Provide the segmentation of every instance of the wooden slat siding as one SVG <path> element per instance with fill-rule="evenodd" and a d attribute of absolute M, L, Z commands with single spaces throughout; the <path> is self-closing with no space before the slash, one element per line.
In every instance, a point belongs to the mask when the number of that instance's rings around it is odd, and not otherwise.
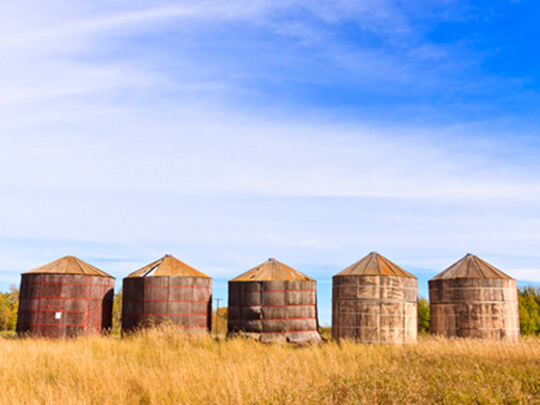
<path fill-rule="evenodd" d="M 431 324 L 431 333 L 449 337 L 465 337 L 495 340 L 505 340 L 515 342 L 520 340 L 518 301 L 516 281 L 512 279 L 459 279 L 438 279 L 429 281 Z"/>
<path fill-rule="evenodd" d="M 265 342 L 279 341 L 300 342 L 317 342 L 321 340 L 318 330 L 318 326 L 316 306 L 316 281 L 267 280 L 263 281 L 229 281 L 229 311 L 228 326 L 229 336 L 241 335 L 252 337 Z"/>
<path fill-rule="evenodd" d="M 367 343 L 380 343 L 384 344 L 411 343 L 417 340 L 417 282 L 415 278 L 384 275 L 342 275 L 333 277 L 332 318 L 332 334 L 335 339 L 347 338 Z"/>
<path fill-rule="evenodd" d="M 212 283 L 211 278 L 175 276 L 151 276 L 149 277 L 130 277 L 123 280 L 124 291 L 123 296 L 123 305 L 122 328 L 124 332 L 130 332 L 140 327 L 149 327 L 162 322 L 171 322 L 185 330 L 203 330 L 210 331 L 212 315 L 211 311 Z"/>
<path fill-rule="evenodd" d="M 19 309 L 17 323 L 17 333 L 54 338 L 65 338 L 88 334 L 98 334 L 103 330 L 112 327 L 112 306 L 114 295 L 114 278 L 79 274 L 26 273 L 22 275 L 20 293 Z M 60 319 L 55 319 L 56 311 L 62 314 Z"/>

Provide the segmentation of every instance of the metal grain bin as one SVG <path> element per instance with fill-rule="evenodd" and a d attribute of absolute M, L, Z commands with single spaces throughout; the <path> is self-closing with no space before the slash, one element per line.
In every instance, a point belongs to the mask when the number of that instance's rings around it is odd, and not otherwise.
<path fill-rule="evenodd" d="M 316 281 L 305 275 L 273 259 L 268 261 L 229 281 L 228 336 L 244 336 L 254 338 L 263 342 L 289 342 L 296 343 L 319 342 L 321 338 L 318 329 L 316 293 Z"/>
<path fill-rule="evenodd" d="M 464 337 L 514 341 L 518 341 L 520 337 L 517 288 L 515 280 L 486 262 L 471 254 L 466 256 L 429 281 L 431 324 L 431 333 L 449 337 Z"/>
<path fill-rule="evenodd" d="M 67 256 L 51 263 L 22 274 L 17 325 L 17 333 L 54 338 L 74 337 L 81 335 L 98 334 L 102 331 L 112 327 L 112 308 L 114 296 L 114 288 L 115 278 L 73 256 Z"/>
<path fill-rule="evenodd" d="M 148 327 L 159 323 L 168 322 L 176 325 L 187 331 L 210 331 L 212 315 L 212 279 L 206 275 L 170 255 L 166 256 L 142 268 L 127 276 L 123 281 L 122 326 L 123 332 L 129 332 L 141 327 Z"/>
<path fill-rule="evenodd" d="M 415 342 L 417 337 L 417 279 L 401 268 L 377 253 L 371 253 L 365 257 L 347 268 L 333 277 L 332 316 L 332 335 L 334 339 L 341 339 L 346 338 L 365 343 L 398 344 Z"/>

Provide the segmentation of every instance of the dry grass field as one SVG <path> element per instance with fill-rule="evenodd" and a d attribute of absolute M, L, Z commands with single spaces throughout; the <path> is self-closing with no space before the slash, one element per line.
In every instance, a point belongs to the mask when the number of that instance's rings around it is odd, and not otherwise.
<path fill-rule="evenodd" d="M 417 344 L 405 346 L 371 346 L 347 342 L 340 344 L 329 342 L 317 346 L 297 347 L 282 345 L 265 345 L 242 339 L 226 340 L 180 334 L 173 329 L 165 328 L 122 339 L 114 336 L 55 341 L 39 339 L 0 338 L 0 404 L 300 404 L 525 404 L 540 403 L 540 338 L 527 338 L 517 345 L 467 340 L 447 340 L 422 336 Z"/>

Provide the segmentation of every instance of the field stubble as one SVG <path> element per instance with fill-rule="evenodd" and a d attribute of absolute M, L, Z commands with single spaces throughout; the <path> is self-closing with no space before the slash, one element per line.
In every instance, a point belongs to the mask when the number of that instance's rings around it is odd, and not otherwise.
<path fill-rule="evenodd" d="M 143 332 L 123 339 L 113 336 L 63 340 L 0 338 L 0 404 L 320 404 L 523 404 L 540 403 L 540 338 L 524 338 L 520 344 L 513 344 L 467 340 L 448 340 L 432 337 L 421 337 L 417 344 L 401 346 L 384 346 L 329 342 L 315 346 L 264 345 L 250 340 L 238 339 L 229 340 L 183 334 L 172 328 L 163 328 Z"/>

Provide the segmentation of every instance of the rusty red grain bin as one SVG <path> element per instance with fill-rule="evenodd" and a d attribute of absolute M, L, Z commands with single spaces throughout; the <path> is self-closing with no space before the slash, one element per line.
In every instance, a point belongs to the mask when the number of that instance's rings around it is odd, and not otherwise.
<path fill-rule="evenodd" d="M 415 342 L 417 337 L 417 279 L 413 276 L 390 261 L 377 253 L 372 253 L 355 263 L 333 277 L 332 318 L 332 334 L 334 339 L 350 339 L 365 343 L 395 344 Z"/>
<path fill-rule="evenodd" d="M 203 331 L 207 332 L 211 330 L 212 310 L 212 279 L 204 274 L 171 256 L 168 255 L 156 261 L 131 274 L 123 280 L 122 328 L 123 332 L 129 332 L 142 327 L 147 327 L 161 323 L 172 323 L 187 331 Z"/>
<path fill-rule="evenodd" d="M 289 342 L 296 343 L 319 342 L 321 338 L 318 329 L 316 294 L 316 281 L 301 273 L 273 259 L 272 259 L 229 281 L 228 336 L 246 336 L 265 342 Z"/>
<path fill-rule="evenodd" d="M 72 256 L 67 256 L 56 261 L 23 274 L 21 282 L 17 326 L 17 334 L 24 335 L 40 336 L 52 338 L 64 338 L 85 335 L 98 334 L 104 330 L 110 329 L 112 325 L 112 308 L 114 296 L 114 278 L 100 270 Z"/>
<path fill-rule="evenodd" d="M 431 333 L 448 337 L 466 337 L 496 340 L 519 341 L 520 337 L 518 299 L 516 280 L 470 253 L 469 254 L 429 281 L 431 328 Z"/>

